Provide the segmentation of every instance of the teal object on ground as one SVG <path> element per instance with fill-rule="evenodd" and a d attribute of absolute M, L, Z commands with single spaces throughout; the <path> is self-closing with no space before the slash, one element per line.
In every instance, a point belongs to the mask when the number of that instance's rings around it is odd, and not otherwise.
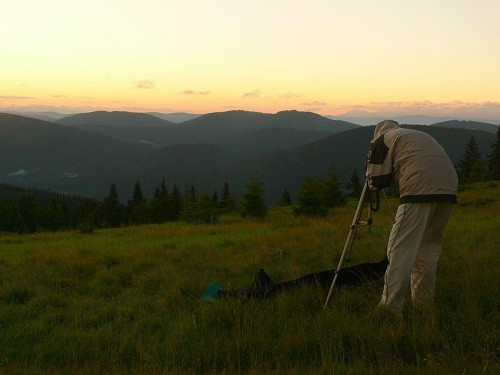
<path fill-rule="evenodd" d="M 223 289 L 222 286 L 216 283 L 211 283 L 205 290 L 201 296 L 199 300 L 202 301 L 215 302 L 218 300 L 219 296 L 218 297 L 218 292 Z"/>

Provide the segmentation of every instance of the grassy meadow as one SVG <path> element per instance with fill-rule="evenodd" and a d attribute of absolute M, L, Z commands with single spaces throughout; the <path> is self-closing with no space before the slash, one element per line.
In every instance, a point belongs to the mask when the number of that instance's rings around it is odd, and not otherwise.
<path fill-rule="evenodd" d="M 435 309 L 430 312 L 415 311 L 407 302 L 401 324 L 375 311 L 382 289 L 382 280 L 334 292 L 327 310 L 322 309 L 327 291 L 307 287 L 263 301 L 220 301 L 212 303 L 198 301 L 203 290 L 210 282 L 217 282 L 227 289 L 250 286 L 255 272 L 262 267 L 277 282 L 296 278 L 308 273 L 336 267 L 355 211 L 356 200 L 350 201 L 346 207 L 332 210 L 327 218 L 293 218 L 290 208 L 271 209 L 265 220 L 242 219 L 238 216 L 223 216 L 218 224 L 212 226 L 177 223 L 98 230 L 91 236 L 74 232 L 42 233 L 30 235 L 0 234 L 0 373 L 103 374 L 238 374 L 500 374 L 500 183 L 481 183 L 462 190 L 445 233 L 443 251 L 439 265 Z M 375 213 L 373 229 L 359 228 L 350 264 L 383 259 L 391 223 L 387 208 L 382 204 L 380 212 Z"/>

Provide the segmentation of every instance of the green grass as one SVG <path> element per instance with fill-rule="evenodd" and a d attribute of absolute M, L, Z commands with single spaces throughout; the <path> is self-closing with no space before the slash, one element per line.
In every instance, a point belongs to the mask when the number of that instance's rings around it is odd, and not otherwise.
<path fill-rule="evenodd" d="M 485 182 L 461 191 L 445 234 L 443 253 L 439 265 L 435 311 L 429 313 L 415 312 L 408 303 L 404 310 L 404 322 L 400 324 L 375 311 L 382 288 L 381 281 L 333 293 L 328 310 L 322 310 L 327 291 L 305 287 L 296 293 L 286 293 L 267 301 L 200 303 L 197 298 L 210 282 L 218 282 L 226 288 L 249 286 L 256 271 L 262 266 L 277 281 L 289 280 L 308 273 L 336 267 L 355 211 L 355 200 L 323 219 L 293 218 L 290 209 L 273 209 L 265 220 L 245 220 L 235 216 L 226 216 L 215 226 L 174 223 L 98 231 L 91 236 L 75 232 L 45 233 L 23 236 L 4 234 L 0 237 L 0 373 L 139 373 L 168 374 L 237 373 L 260 374 L 494 374 L 500 372 L 500 234 L 500 185 Z M 378 260 L 383 258 L 391 221 L 383 205 L 370 234 L 364 227 L 358 230 L 352 256 L 352 263 Z"/>

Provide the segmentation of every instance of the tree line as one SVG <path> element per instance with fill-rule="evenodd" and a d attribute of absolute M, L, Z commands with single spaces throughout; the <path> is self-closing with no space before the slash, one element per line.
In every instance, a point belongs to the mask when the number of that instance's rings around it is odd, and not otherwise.
<path fill-rule="evenodd" d="M 460 184 L 464 184 L 492 180 L 500 180 L 500 124 L 496 133 L 496 140 L 491 145 L 491 152 L 484 160 L 479 150 L 477 143 L 473 135 L 469 139 L 465 146 L 464 152 L 456 167 L 457 172 Z"/>
<path fill-rule="evenodd" d="M 116 184 L 112 183 L 108 194 L 102 201 L 89 199 L 80 199 L 72 204 L 62 201 L 53 197 L 49 204 L 38 203 L 36 195 L 29 192 L 23 193 L 17 203 L 6 203 L 0 205 L 0 231 L 5 231 L 21 233 L 30 233 L 38 231 L 53 231 L 79 228 L 81 232 L 93 232 L 94 228 L 107 227 L 114 227 L 176 221 L 215 223 L 220 214 L 234 212 L 238 207 L 237 203 L 230 191 L 227 181 L 223 186 L 220 199 L 216 191 L 211 195 L 204 192 L 198 199 L 194 187 L 188 188 L 182 193 L 176 184 L 170 192 L 164 180 L 156 187 L 152 199 L 148 200 L 144 197 L 140 183 L 136 181 L 131 198 L 124 204 L 121 199 Z"/>
<path fill-rule="evenodd" d="M 136 181 L 130 198 L 124 204 L 115 183 L 111 184 L 108 195 L 102 200 L 80 199 L 72 205 L 53 197 L 49 204 L 40 203 L 32 193 L 23 193 L 17 203 L 0 204 L 0 231 L 23 233 L 32 233 L 38 231 L 50 231 L 78 229 L 83 233 L 91 233 L 97 228 L 112 227 L 181 221 L 192 223 L 216 224 L 221 214 L 238 213 L 243 217 L 265 217 L 268 211 L 263 184 L 257 177 L 252 177 L 245 187 L 241 202 L 236 200 L 231 192 L 227 181 L 219 192 L 203 192 L 199 197 L 194 186 L 186 187 L 182 192 L 176 184 L 170 191 L 164 180 L 157 186 L 151 199 L 145 199 L 140 182 Z M 346 197 L 336 173 L 332 169 L 326 180 L 322 181 L 308 174 L 296 196 L 296 204 L 293 209 L 294 214 L 325 215 L 328 208 L 345 204 Z M 350 194 L 359 195 L 361 189 L 359 175 L 354 171 L 349 184 Z M 284 207 L 292 205 L 292 198 L 286 188 L 276 205 Z"/>

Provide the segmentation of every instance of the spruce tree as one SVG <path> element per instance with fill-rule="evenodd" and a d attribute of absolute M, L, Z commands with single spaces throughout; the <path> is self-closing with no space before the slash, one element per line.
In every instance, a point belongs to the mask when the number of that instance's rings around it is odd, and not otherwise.
<path fill-rule="evenodd" d="M 123 218 L 123 206 L 120 202 L 118 191 L 115 183 L 113 183 L 110 188 L 108 196 L 104 199 L 103 204 L 104 217 L 106 222 L 107 226 L 112 227 L 117 227 L 121 225 Z"/>
<path fill-rule="evenodd" d="M 484 179 L 486 172 L 484 160 L 482 158 L 477 144 L 473 134 L 468 141 L 465 147 L 464 153 L 462 157 L 457 165 L 457 172 L 460 183 L 470 183 L 480 181 Z"/>
<path fill-rule="evenodd" d="M 324 188 L 324 202 L 327 208 L 336 207 L 342 206 L 346 204 L 346 198 L 343 193 L 342 188 L 342 184 L 335 170 L 333 164 L 331 170 L 327 174 L 327 178 L 323 182 Z"/>
<path fill-rule="evenodd" d="M 250 181 L 246 186 L 246 190 L 243 196 L 243 209 L 241 213 L 241 217 L 265 217 L 267 214 L 267 207 L 265 203 L 265 194 L 262 186 L 262 182 L 252 177 Z"/>
<path fill-rule="evenodd" d="M 138 180 L 137 180 L 134 186 L 133 194 L 131 199 L 127 201 L 127 221 L 137 225 L 145 223 L 148 221 L 144 207 L 146 200 L 143 195 L 141 186 Z"/>
<path fill-rule="evenodd" d="M 495 180 L 500 180 L 500 124 L 496 133 L 496 141 L 491 144 L 492 152 L 487 158 L 488 168 L 490 179 Z"/>
<path fill-rule="evenodd" d="M 190 200 L 196 203 L 197 201 L 196 192 L 194 186 L 191 186 L 191 187 L 187 195 L 186 200 Z"/>
<path fill-rule="evenodd" d="M 63 201 L 60 206 L 59 211 L 60 219 L 63 228 L 68 229 L 77 225 L 77 220 L 76 218 L 72 218 L 71 215 L 70 210 L 66 202 Z"/>
<path fill-rule="evenodd" d="M 234 211 L 236 207 L 236 203 L 234 198 L 231 193 L 227 182 L 225 182 L 221 196 L 220 205 L 221 211 L 224 212 L 230 212 Z"/>
<path fill-rule="evenodd" d="M 38 217 L 39 210 L 38 205 L 33 195 L 29 194 L 23 194 L 20 199 L 18 206 L 21 219 L 23 223 L 21 231 L 32 232 L 34 232 L 39 228 Z"/>
<path fill-rule="evenodd" d="M 278 202 L 278 206 L 280 207 L 284 207 L 291 206 L 292 204 L 292 200 L 290 195 L 287 189 L 285 189 L 285 190 L 280 198 Z"/>
<path fill-rule="evenodd" d="M 170 210 L 169 214 L 170 220 L 176 221 L 179 220 L 181 211 L 183 206 L 183 200 L 182 195 L 177 185 L 174 185 L 172 192 L 170 196 Z"/>
<path fill-rule="evenodd" d="M 217 201 L 214 200 L 214 195 L 210 196 L 208 192 L 202 194 L 198 203 L 198 217 L 200 221 L 206 224 L 215 224 L 218 220 L 218 206 Z"/>
<path fill-rule="evenodd" d="M 356 198 L 360 198 L 363 188 L 361 181 L 358 175 L 356 170 L 353 170 L 349 181 L 346 185 L 346 188 L 349 192 L 349 197 Z"/>
<path fill-rule="evenodd" d="M 19 206 L 20 205 L 12 204 L 10 205 L 0 206 L 0 231 L 4 231 L 13 232 L 21 234 L 26 229 L 24 221 L 20 213 Z"/>
<path fill-rule="evenodd" d="M 44 213 L 44 217 L 43 224 L 44 228 L 54 232 L 55 231 L 63 227 L 64 223 L 62 223 L 61 217 L 59 213 L 59 208 L 57 203 L 54 197 L 52 197 L 51 202 L 49 206 L 42 210 Z"/>
<path fill-rule="evenodd" d="M 146 201 L 146 200 L 143 195 L 141 186 L 138 180 L 137 180 L 134 186 L 134 189 L 132 198 L 132 202 L 133 206 L 136 206 L 144 204 Z"/>
<path fill-rule="evenodd" d="M 189 190 L 186 185 L 186 189 L 183 202 L 182 209 L 180 213 L 180 218 L 184 221 L 190 223 L 196 222 L 198 217 L 198 202 L 197 202 L 195 190 L 193 185 Z"/>
<path fill-rule="evenodd" d="M 304 215 L 316 217 L 319 216 L 323 217 L 327 215 L 328 209 L 325 203 L 324 185 L 320 180 L 310 174 L 307 174 L 302 183 L 296 196 L 296 205 L 292 207 L 294 215 Z"/>
<path fill-rule="evenodd" d="M 153 220 L 158 223 L 162 223 L 170 220 L 170 201 L 169 192 L 166 186 L 164 178 L 160 184 L 155 190 L 153 200 Z"/>

